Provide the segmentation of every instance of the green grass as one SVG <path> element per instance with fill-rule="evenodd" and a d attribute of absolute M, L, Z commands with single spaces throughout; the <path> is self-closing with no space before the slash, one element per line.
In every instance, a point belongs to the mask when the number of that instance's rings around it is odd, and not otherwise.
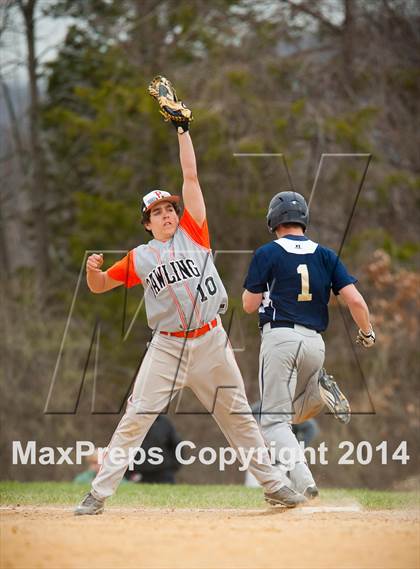
<path fill-rule="evenodd" d="M 121 506 L 167 508 L 265 508 L 262 490 L 235 485 L 145 485 L 128 483 L 120 486 L 116 495 L 109 500 L 109 505 Z M 5 505 L 73 505 L 79 502 L 82 496 L 90 490 L 88 485 L 58 482 L 32 482 L 28 483 L 10 482 L 0 482 L 0 504 Z M 369 509 L 400 509 L 420 507 L 419 494 L 415 492 L 375 491 L 363 489 L 323 489 L 320 504 L 344 505 L 357 502 L 363 507 Z"/>

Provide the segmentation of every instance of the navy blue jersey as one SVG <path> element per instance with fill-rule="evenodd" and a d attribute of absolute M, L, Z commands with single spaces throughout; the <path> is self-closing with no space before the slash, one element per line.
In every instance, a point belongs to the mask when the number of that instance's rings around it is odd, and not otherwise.
<path fill-rule="evenodd" d="M 263 299 L 259 310 L 260 326 L 272 321 L 301 325 L 319 331 L 325 330 L 328 325 L 328 304 L 331 290 L 337 295 L 342 288 L 358 281 L 348 271 L 335 252 L 310 240 L 305 236 L 288 235 L 264 245 L 256 251 L 250 265 L 243 287 L 253 293 L 263 293 Z"/>

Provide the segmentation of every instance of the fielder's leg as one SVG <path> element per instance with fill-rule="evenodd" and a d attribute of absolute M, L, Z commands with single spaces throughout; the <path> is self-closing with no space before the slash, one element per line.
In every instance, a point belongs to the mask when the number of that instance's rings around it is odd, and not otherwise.
<path fill-rule="evenodd" d="M 219 326 L 201 338 L 193 339 L 194 345 L 192 349 L 191 368 L 189 369 L 188 384 L 206 408 L 210 411 L 226 437 L 231 447 L 237 451 L 239 457 L 238 449 L 242 449 L 242 453 L 251 457 L 249 470 L 264 488 L 266 499 L 270 504 L 280 504 L 292 507 L 305 501 L 303 497 L 293 491 L 288 487 L 290 482 L 280 468 L 273 467 L 263 438 L 247 401 L 243 381 L 232 350 L 228 343 L 226 332 Z"/>
<path fill-rule="evenodd" d="M 92 491 L 82 502 L 75 511 L 77 515 L 102 513 L 104 500 L 113 494 L 121 481 L 129 463 L 133 458 L 158 414 L 167 408 L 170 401 L 182 386 L 184 380 L 186 352 L 187 348 L 183 349 L 183 343 L 178 340 L 156 335 L 152 341 L 140 368 L 132 393 L 127 402 L 126 412 L 119 423 L 109 444 L 107 453 L 104 458 L 102 466 L 92 484 Z"/>

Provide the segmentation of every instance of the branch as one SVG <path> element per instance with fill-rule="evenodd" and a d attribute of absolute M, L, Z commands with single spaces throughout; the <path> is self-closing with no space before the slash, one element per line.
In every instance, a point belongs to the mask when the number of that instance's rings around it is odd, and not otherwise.
<path fill-rule="evenodd" d="M 322 14 L 307 5 L 303 3 L 301 4 L 297 4 L 291 0 L 280 0 L 289 6 L 293 10 L 304 13 L 314 18 L 319 21 L 323 25 L 329 29 L 336 34 L 341 32 L 341 27 L 334 24 L 323 16 Z"/>

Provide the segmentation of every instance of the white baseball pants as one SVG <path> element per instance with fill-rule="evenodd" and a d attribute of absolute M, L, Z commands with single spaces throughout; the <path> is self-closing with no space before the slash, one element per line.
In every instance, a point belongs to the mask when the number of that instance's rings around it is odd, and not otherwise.
<path fill-rule="evenodd" d="M 318 387 L 318 377 L 325 358 L 325 346 L 321 334 L 302 326 L 296 325 L 292 328 L 272 328 L 267 323 L 263 328 L 260 355 L 260 370 L 259 375 L 261 398 L 261 413 L 257 418 L 261 426 L 264 437 L 268 445 L 276 444 L 276 456 L 288 471 L 294 489 L 302 493 L 307 487 L 316 484 L 304 457 L 300 446 L 291 428 L 291 423 L 300 423 L 318 414 L 324 406 Z"/>
<path fill-rule="evenodd" d="M 139 447 L 157 415 L 168 407 L 170 401 L 180 389 L 187 386 L 193 391 L 207 410 L 211 413 L 229 442 L 230 446 L 236 450 L 241 447 L 246 453 L 251 448 L 260 449 L 262 461 L 255 452 L 248 468 L 268 493 L 274 492 L 284 485 L 290 485 L 290 482 L 280 468 L 271 465 L 268 451 L 258 426 L 252 414 L 246 398 L 243 380 L 225 331 L 220 322 L 216 327 L 201 337 L 186 339 L 155 334 L 140 368 L 132 393 L 128 400 L 126 410 L 111 440 L 101 468 L 92 485 L 93 495 L 100 499 L 108 497 L 114 493 L 124 474 L 129 462 L 129 449 Z M 118 462 L 111 460 L 111 450 L 119 447 L 122 458 Z"/>

